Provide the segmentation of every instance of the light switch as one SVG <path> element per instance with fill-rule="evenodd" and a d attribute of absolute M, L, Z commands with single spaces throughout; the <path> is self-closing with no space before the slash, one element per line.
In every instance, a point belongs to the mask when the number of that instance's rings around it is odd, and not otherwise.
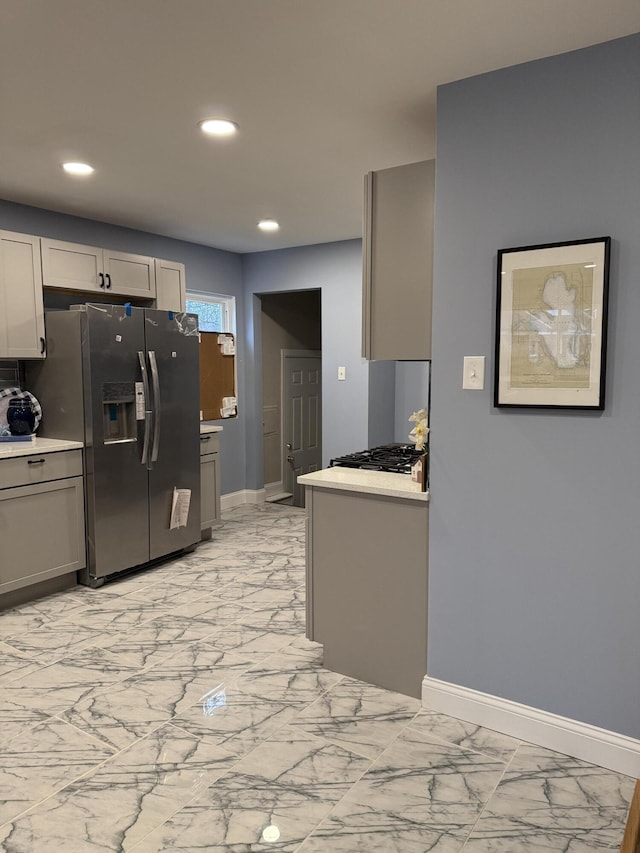
<path fill-rule="evenodd" d="M 485 356 L 477 356 L 475 357 L 464 357 L 463 378 L 463 383 L 462 388 L 468 390 L 484 390 L 484 384 Z"/>
<path fill-rule="evenodd" d="M 339 366 L 338 369 L 338 374 L 337 378 L 341 381 L 346 380 L 346 367 L 344 366 Z"/>

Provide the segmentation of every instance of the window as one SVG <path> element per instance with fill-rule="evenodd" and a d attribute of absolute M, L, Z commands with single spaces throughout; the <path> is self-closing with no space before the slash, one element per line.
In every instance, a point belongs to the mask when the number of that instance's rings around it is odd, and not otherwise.
<path fill-rule="evenodd" d="M 228 332 L 235 333 L 235 297 L 215 294 L 208 294 L 189 292 L 186 299 L 186 312 L 198 314 L 200 331 L 209 332 Z"/>

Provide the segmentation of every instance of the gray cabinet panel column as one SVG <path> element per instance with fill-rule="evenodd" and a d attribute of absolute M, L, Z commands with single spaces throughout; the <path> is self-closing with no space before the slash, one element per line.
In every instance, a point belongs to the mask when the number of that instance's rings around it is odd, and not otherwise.
<path fill-rule="evenodd" d="M 311 612 L 307 635 L 324 646 L 324 664 L 327 668 L 415 697 L 420 697 L 422 681 L 426 673 L 427 647 L 428 549 L 428 504 L 424 502 L 313 487 L 308 507 L 310 531 L 308 542 L 308 590 Z"/>

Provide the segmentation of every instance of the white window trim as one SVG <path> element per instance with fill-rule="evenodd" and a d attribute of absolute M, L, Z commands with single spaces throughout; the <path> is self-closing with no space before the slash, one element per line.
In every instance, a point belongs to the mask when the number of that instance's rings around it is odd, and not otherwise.
<path fill-rule="evenodd" d="M 222 308 L 225 329 L 224 327 L 223 331 L 231 333 L 235 335 L 236 331 L 236 300 L 234 296 L 220 294 L 208 292 L 201 292 L 189 290 L 186 293 L 185 300 L 205 302 L 220 304 Z"/>

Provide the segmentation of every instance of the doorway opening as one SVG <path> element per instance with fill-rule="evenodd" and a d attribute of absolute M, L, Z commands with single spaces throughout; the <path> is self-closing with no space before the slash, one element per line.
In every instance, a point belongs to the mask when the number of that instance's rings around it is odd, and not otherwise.
<path fill-rule="evenodd" d="M 312 290 L 267 294 L 261 295 L 263 409 L 262 414 L 263 438 L 264 481 L 268 501 L 289 503 L 295 506 L 304 506 L 304 490 L 296 485 L 297 474 L 321 468 L 322 445 L 321 440 L 321 290 Z"/>

